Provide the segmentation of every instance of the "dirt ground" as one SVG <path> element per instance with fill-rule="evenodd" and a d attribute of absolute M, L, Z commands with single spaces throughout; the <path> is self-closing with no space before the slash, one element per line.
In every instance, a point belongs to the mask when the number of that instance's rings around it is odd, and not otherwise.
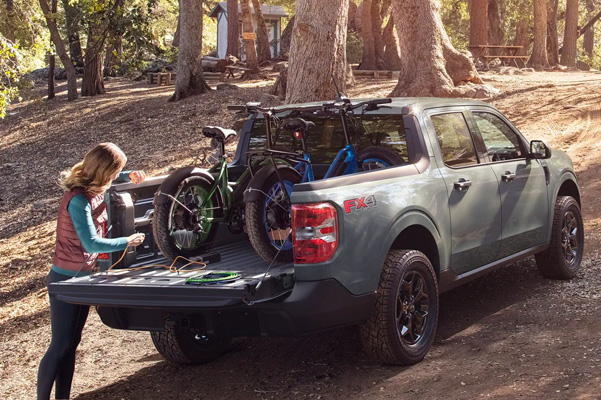
<path fill-rule="evenodd" d="M 601 74 L 551 72 L 520 75 L 484 74 L 483 79 L 503 92 L 490 101 L 509 117 L 528 139 L 544 139 L 555 149 L 564 150 L 573 158 L 581 185 L 586 238 L 585 265 L 575 280 L 564 282 L 545 280 L 538 274 L 533 258 L 514 264 L 441 296 L 440 320 L 434 346 L 423 362 L 408 368 L 381 366 L 362 354 L 357 330 L 348 328 L 309 337 L 290 339 L 266 338 L 237 339 L 232 351 L 208 365 L 188 367 L 169 364 L 157 354 L 147 332 L 117 331 L 104 326 L 92 311 L 79 348 L 72 398 L 80 399 L 317 399 L 503 398 L 588 399 L 601 398 L 601 241 Z M 191 163 L 207 145 L 199 133 L 203 125 L 233 126 L 237 118 L 226 110 L 226 105 L 255 100 L 266 90 L 265 83 L 250 82 L 235 90 L 215 92 L 176 103 L 166 103 L 173 87 L 158 87 L 116 79 L 108 82 L 106 95 L 66 102 L 64 91 L 51 103 L 34 96 L 10 108 L 11 118 L 0 122 L 0 371 L 0 399 L 27 399 L 35 396 L 37 366 L 50 340 L 49 312 L 45 281 L 53 250 L 56 213 L 61 192 L 56 183 L 59 172 L 79 161 L 87 149 L 101 141 L 112 141 L 121 146 L 129 157 L 128 169 L 144 169 L 151 175 L 166 173 L 169 167 Z M 390 80 L 363 80 L 348 92 L 351 97 L 386 96 L 396 84 Z"/>

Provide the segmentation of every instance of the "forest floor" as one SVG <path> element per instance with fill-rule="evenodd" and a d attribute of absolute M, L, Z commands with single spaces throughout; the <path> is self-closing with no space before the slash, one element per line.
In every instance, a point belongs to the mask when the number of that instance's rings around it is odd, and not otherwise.
<path fill-rule="evenodd" d="M 95 312 L 91 312 L 79 349 L 72 397 L 78 399 L 314 399 L 507 398 L 582 399 L 601 398 L 601 219 L 601 74 L 549 72 L 520 75 L 483 74 L 484 80 L 503 91 L 491 102 L 509 117 L 528 139 L 545 139 L 553 148 L 565 150 L 572 158 L 581 184 L 586 241 L 585 265 L 574 280 L 567 282 L 545 280 L 539 275 L 532 257 L 442 295 L 438 333 L 429 355 L 420 364 L 406 368 L 379 365 L 363 355 L 357 331 L 352 327 L 301 339 L 255 338 L 236 340 L 232 351 L 208 365 L 187 367 L 170 364 L 157 355 L 147 332 L 117 331 L 103 325 Z M 41 89 L 10 108 L 10 118 L 0 122 L 0 370 L 0 399 L 34 398 L 37 366 L 50 341 L 50 321 L 45 281 L 53 251 L 56 214 L 61 191 L 55 182 L 59 172 L 80 160 L 86 150 L 102 140 L 115 142 L 129 155 L 128 169 L 145 169 L 149 175 L 163 174 L 171 167 L 190 163 L 207 144 L 199 133 L 203 125 L 233 126 L 237 118 L 226 110 L 226 105 L 255 100 L 268 89 L 263 82 L 244 83 L 239 90 L 220 91 L 174 103 L 166 103 L 174 87 L 159 87 L 117 79 L 107 82 L 107 94 L 66 103 L 63 83 L 57 99 L 50 102 L 40 99 Z M 396 83 L 388 80 L 361 80 L 348 92 L 351 97 L 387 96 Z"/>

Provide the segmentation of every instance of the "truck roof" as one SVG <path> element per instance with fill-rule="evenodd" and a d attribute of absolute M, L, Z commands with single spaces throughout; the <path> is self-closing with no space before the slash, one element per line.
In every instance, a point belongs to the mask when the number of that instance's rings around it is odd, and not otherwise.
<path fill-rule="evenodd" d="M 418 97 L 392 97 L 392 102 L 385 105 L 401 112 L 401 114 L 409 114 L 415 109 L 425 109 L 442 107 L 465 106 L 475 106 L 494 107 L 487 103 L 481 101 L 464 99 L 452 98 Z M 318 101 L 316 102 L 300 103 L 283 105 L 275 108 L 280 109 L 294 107 L 312 107 L 321 105 L 324 101 Z M 371 98 L 359 98 L 357 99 L 351 99 L 353 104 L 369 100 Z"/>

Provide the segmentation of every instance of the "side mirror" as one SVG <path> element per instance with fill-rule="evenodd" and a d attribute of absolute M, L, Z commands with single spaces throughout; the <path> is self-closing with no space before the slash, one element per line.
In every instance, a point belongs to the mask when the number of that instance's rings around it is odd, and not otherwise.
<path fill-rule="evenodd" d="M 546 143 L 540 140 L 534 140 L 530 142 L 530 152 L 529 157 L 533 159 L 549 159 L 551 156 L 551 148 L 546 145 Z"/>

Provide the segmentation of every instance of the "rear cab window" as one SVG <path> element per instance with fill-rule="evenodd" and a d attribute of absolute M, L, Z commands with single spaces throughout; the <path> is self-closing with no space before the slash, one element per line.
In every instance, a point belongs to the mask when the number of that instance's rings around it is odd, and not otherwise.
<path fill-rule="evenodd" d="M 357 150 L 370 146 L 380 146 L 391 149 L 399 153 L 404 160 L 409 160 L 406 135 L 402 115 L 392 114 L 366 114 L 362 118 L 360 114 L 349 120 L 349 127 L 353 144 Z M 309 131 L 307 137 L 307 144 L 314 164 L 330 164 L 334 159 L 339 151 L 346 146 L 341 119 L 338 115 L 304 115 L 299 116 L 308 121 L 314 122 L 316 126 Z M 255 151 L 265 149 L 266 145 L 266 139 L 265 120 L 257 117 L 253 125 L 248 151 Z M 277 135 L 277 140 L 274 145 L 276 150 L 300 150 L 301 146 L 300 140 L 295 139 L 289 132 L 283 131 L 276 132 L 276 128 L 272 126 L 272 134 Z"/>

